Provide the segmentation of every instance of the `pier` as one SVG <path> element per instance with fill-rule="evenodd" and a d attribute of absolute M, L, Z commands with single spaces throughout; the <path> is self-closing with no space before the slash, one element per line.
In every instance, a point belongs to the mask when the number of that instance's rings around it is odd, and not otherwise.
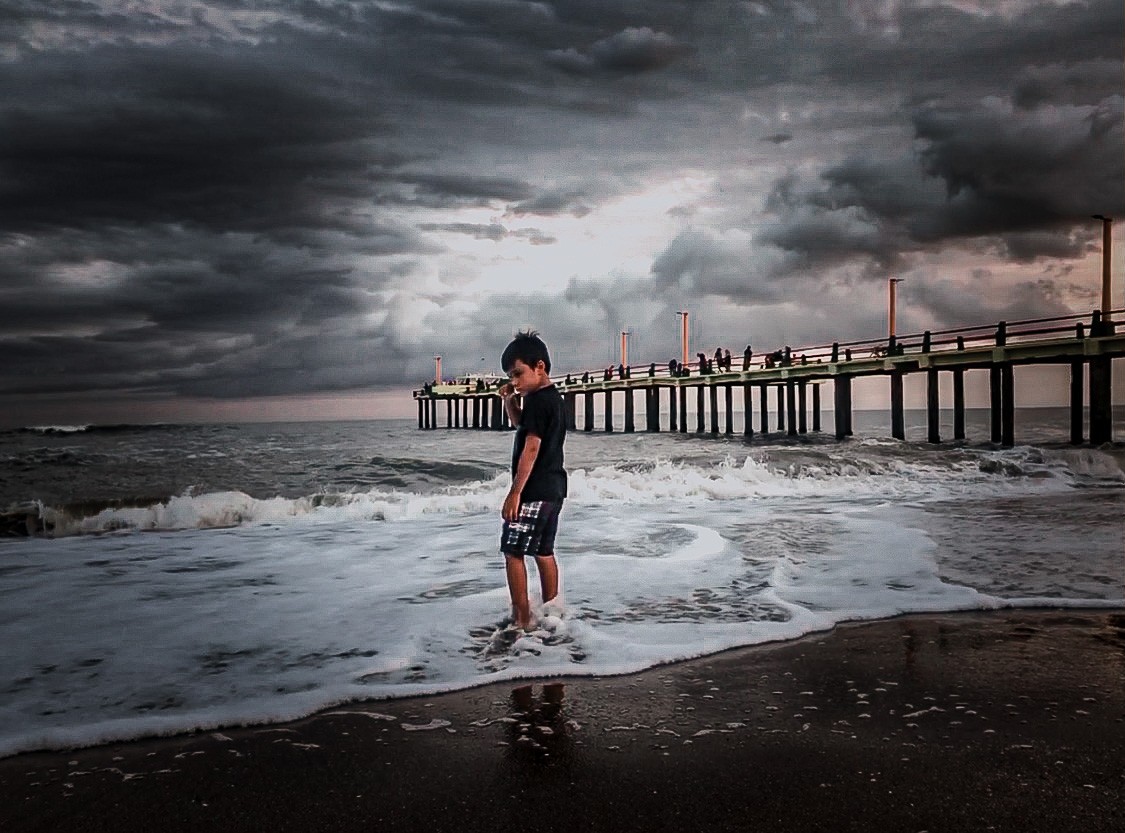
<path fill-rule="evenodd" d="M 927 439 L 932 443 L 941 443 L 939 373 L 952 374 L 953 440 L 965 440 L 965 374 L 972 371 L 989 374 L 990 441 L 1009 448 L 1015 444 L 1015 365 L 1069 365 L 1069 374 L 1070 442 L 1097 445 L 1112 441 L 1112 359 L 1125 357 L 1125 333 L 1116 333 L 1112 316 L 1125 310 L 1111 310 L 1106 313 L 1039 319 L 818 346 L 733 357 L 731 368 L 718 368 L 703 358 L 689 366 L 674 362 L 551 374 L 565 401 L 569 430 L 594 431 L 598 399 L 602 408 L 602 431 L 614 432 L 615 401 L 621 401 L 624 433 L 634 433 L 640 423 L 645 431 L 754 436 L 781 433 L 792 436 L 821 431 L 822 387 L 830 385 L 836 439 L 852 435 L 852 382 L 868 375 L 888 378 L 892 438 L 905 439 L 903 379 L 914 372 L 926 375 Z M 418 428 L 426 431 L 438 428 L 441 409 L 446 429 L 502 430 L 510 427 L 494 381 L 459 384 L 433 383 L 412 392 L 418 407 Z M 743 419 L 735 426 L 734 397 L 741 396 Z M 771 425 L 770 400 L 775 403 L 775 417 Z M 637 414 L 638 391 L 643 411 Z M 689 401 L 695 404 L 689 418 Z"/>

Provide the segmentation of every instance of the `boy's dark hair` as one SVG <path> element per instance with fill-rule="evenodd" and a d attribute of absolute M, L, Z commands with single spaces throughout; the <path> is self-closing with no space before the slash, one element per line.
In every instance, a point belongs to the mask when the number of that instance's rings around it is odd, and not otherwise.
<path fill-rule="evenodd" d="M 501 365 L 504 372 L 509 372 L 517 358 L 530 367 L 534 367 L 538 361 L 542 360 L 548 373 L 552 367 L 547 346 L 534 330 L 519 331 L 514 338 L 505 349 L 501 358 Z"/>

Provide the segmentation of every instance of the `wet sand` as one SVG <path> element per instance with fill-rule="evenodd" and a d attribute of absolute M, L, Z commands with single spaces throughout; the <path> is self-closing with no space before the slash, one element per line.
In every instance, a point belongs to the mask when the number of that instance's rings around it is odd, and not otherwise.
<path fill-rule="evenodd" d="M 494 685 L 446 695 L 354 705 L 281 726 L 240 729 L 0 760 L 0 831 L 459 831 L 785 831 L 1051 831 L 1125 832 L 1125 612 L 1023 611 L 906 617 L 845 627 L 790 643 L 743 649 L 625 677 L 539 681 L 529 686 Z"/>

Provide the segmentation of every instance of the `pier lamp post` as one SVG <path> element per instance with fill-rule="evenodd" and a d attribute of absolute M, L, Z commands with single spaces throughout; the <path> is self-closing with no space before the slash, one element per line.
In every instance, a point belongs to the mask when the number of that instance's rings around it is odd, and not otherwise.
<path fill-rule="evenodd" d="M 441 355 L 434 355 L 435 365 L 435 384 L 441 384 L 442 378 L 442 371 L 441 367 L 442 359 Z"/>
<path fill-rule="evenodd" d="M 687 366 L 689 361 L 689 345 L 688 332 L 689 332 L 688 319 L 689 313 L 686 311 L 677 311 L 675 314 L 681 318 L 681 364 Z"/>
<path fill-rule="evenodd" d="M 888 301 L 889 317 L 889 331 L 888 335 L 893 338 L 896 334 L 896 318 L 897 296 L 897 284 L 904 280 L 901 278 L 888 278 L 888 291 L 889 297 Z"/>
<path fill-rule="evenodd" d="M 1111 293 L 1111 264 L 1112 230 L 1113 218 L 1099 214 L 1093 215 L 1093 218 L 1101 221 L 1103 233 L 1102 252 L 1102 296 L 1101 309 L 1104 321 L 1109 319 L 1109 312 L 1112 308 Z"/>
<path fill-rule="evenodd" d="M 627 368 L 629 367 L 628 354 L 628 346 L 627 338 L 631 335 L 631 331 L 621 331 L 621 364 Z"/>

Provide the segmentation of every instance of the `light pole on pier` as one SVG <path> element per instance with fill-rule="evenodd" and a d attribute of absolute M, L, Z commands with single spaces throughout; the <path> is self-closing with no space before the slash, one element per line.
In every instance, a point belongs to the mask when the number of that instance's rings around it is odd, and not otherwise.
<path fill-rule="evenodd" d="M 1102 222 L 1103 235 L 1102 248 L 1102 296 L 1101 309 L 1104 321 L 1109 319 L 1109 313 L 1112 308 L 1111 293 L 1111 266 L 1112 232 L 1113 218 L 1099 214 L 1092 217 Z"/>
<path fill-rule="evenodd" d="M 442 359 L 441 355 L 434 355 L 435 365 L 435 384 L 441 384 L 442 378 L 442 366 L 441 368 Z"/>
<path fill-rule="evenodd" d="M 888 278 L 888 302 L 889 330 L 888 334 L 891 338 L 896 335 L 896 319 L 897 297 L 897 284 L 903 280 L 902 278 Z"/>
<path fill-rule="evenodd" d="M 628 355 L 628 343 L 627 339 L 631 335 L 631 331 L 621 331 L 621 349 L 620 353 L 622 366 L 629 368 Z"/>
<path fill-rule="evenodd" d="M 689 328 L 689 314 L 687 310 L 675 312 L 677 316 L 681 317 L 681 365 L 687 365 L 689 361 L 689 342 L 688 338 Z"/>

